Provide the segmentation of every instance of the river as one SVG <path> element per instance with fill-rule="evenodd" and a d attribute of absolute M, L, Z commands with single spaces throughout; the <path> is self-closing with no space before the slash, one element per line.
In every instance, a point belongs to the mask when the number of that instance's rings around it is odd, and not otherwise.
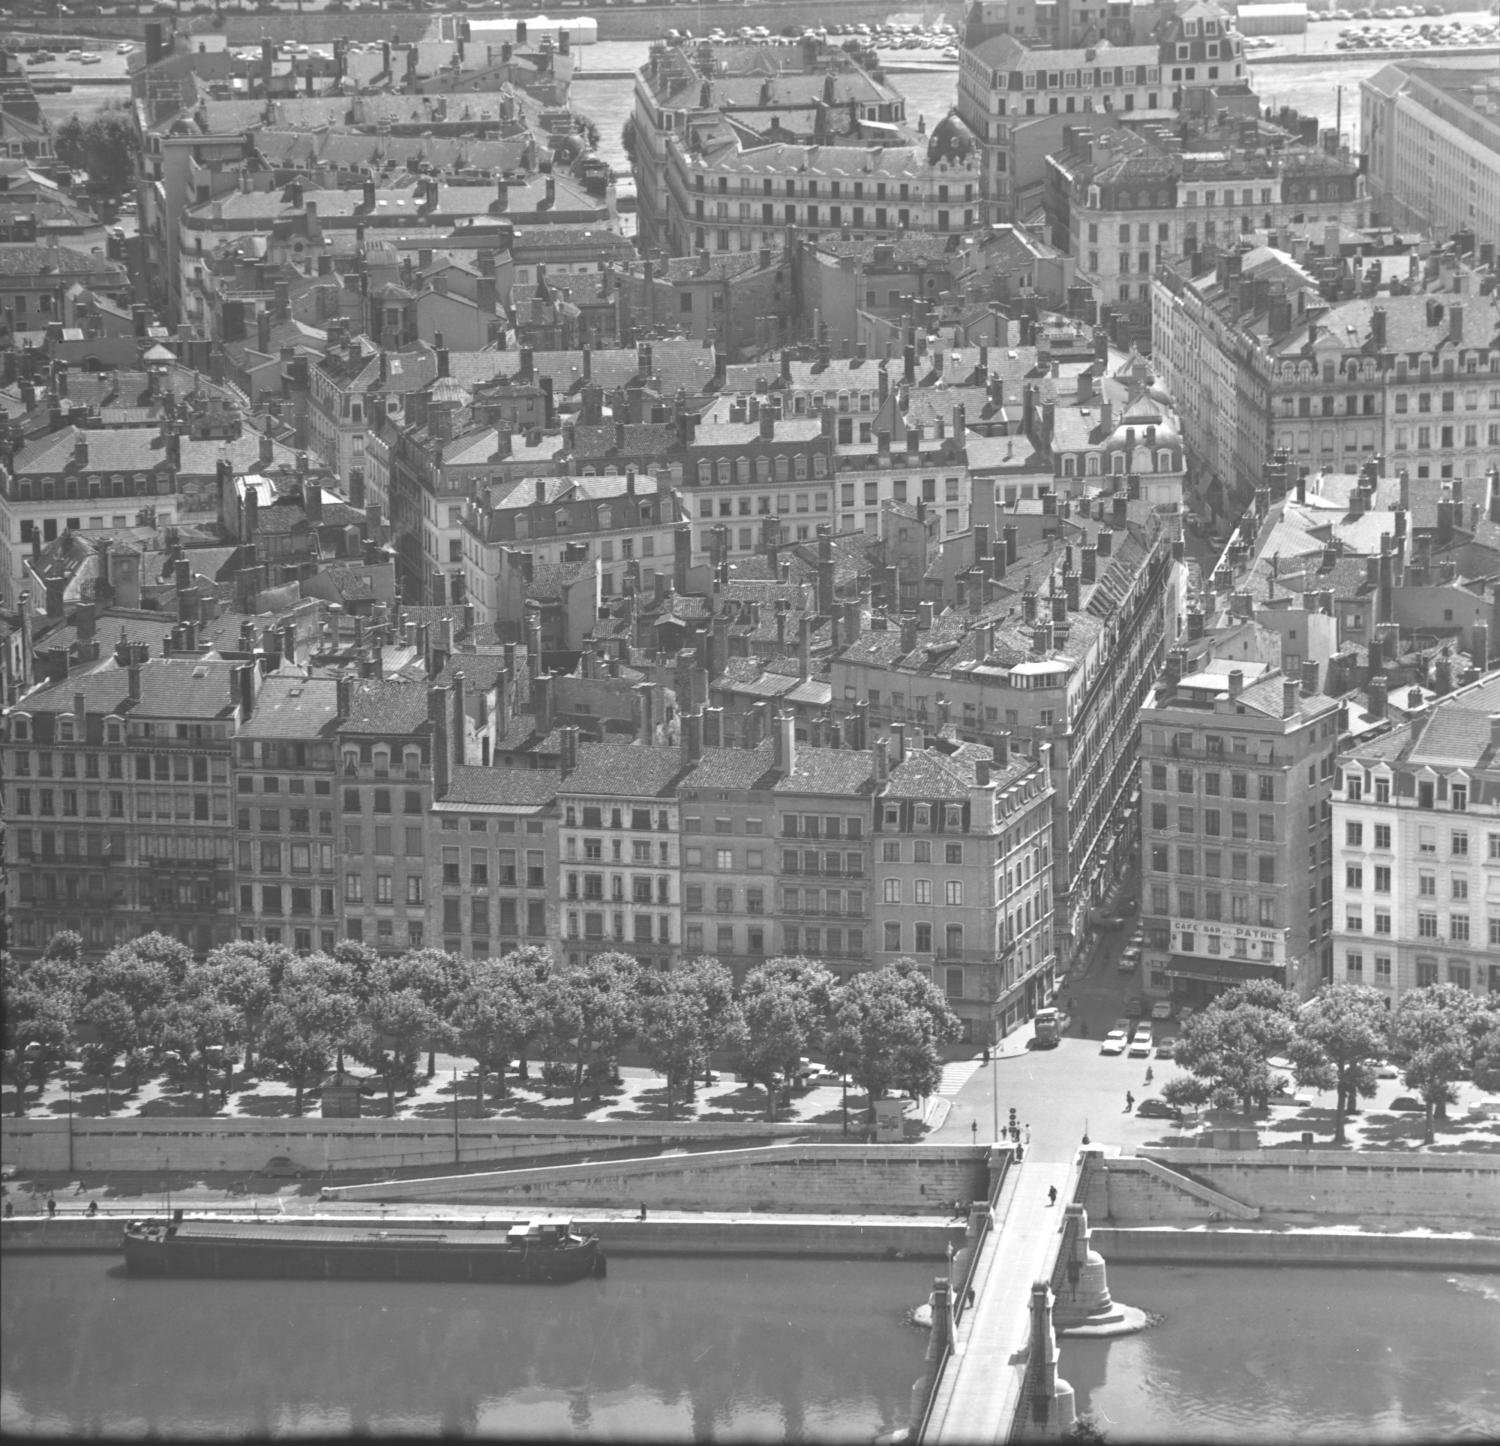
<path fill-rule="evenodd" d="M 358 1283 L 162 1281 L 127 1277 L 114 1256 L 5 1256 L 0 1262 L 0 1432 L 54 1435 L 208 1437 L 363 1433 L 648 1440 L 863 1441 L 907 1423 L 912 1385 L 921 1372 L 927 1336 L 905 1322 L 932 1286 L 934 1263 L 723 1259 L 612 1258 L 608 1277 L 559 1288 Z"/>
<path fill-rule="evenodd" d="M 1500 1439 L 1500 1276 L 1361 1269 L 1111 1266 L 1108 1281 L 1114 1298 L 1147 1311 L 1158 1323 L 1140 1334 L 1111 1341 L 1063 1340 L 1060 1370 L 1075 1389 L 1079 1409 L 1094 1412 L 1111 1441 L 1219 1440 L 1239 1442 Z"/>
<path fill-rule="evenodd" d="M 926 1341 L 905 1319 L 931 1286 L 933 1263 L 612 1258 L 608 1279 L 555 1288 L 134 1280 L 110 1256 L 6 1256 L 0 1262 L 0 1432 L 39 1435 L 207 1437 L 360 1433 L 642 1440 L 864 1441 L 904 1423 Z M 1114 1266 L 1111 1292 L 1153 1315 L 1152 1329 L 1118 1341 L 1063 1341 L 1061 1372 L 1114 1440 L 1340 1441 L 1500 1438 L 1500 1276 L 1397 1271 Z"/>

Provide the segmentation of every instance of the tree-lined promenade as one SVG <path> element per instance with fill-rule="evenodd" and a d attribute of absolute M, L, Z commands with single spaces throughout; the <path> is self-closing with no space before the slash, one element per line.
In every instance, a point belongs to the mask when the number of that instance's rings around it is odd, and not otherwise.
<path fill-rule="evenodd" d="M 1361 984 L 1327 984 L 1308 1002 L 1267 980 L 1231 988 L 1186 1024 L 1174 1056 L 1186 1073 L 1167 1082 L 1161 1092 L 1166 1103 L 1186 1109 L 1205 1105 L 1252 1114 L 1264 1108 L 1277 1086 L 1278 1068 L 1269 1061 L 1285 1056 L 1297 1085 L 1336 1092 L 1334 1142 L 1345 1143 L 1345 1120 L 1376 1087 L 1378 1067 L 1388 1060 L 1400 1067 L 1404 1083 L 1423 1104 L 1426 1143 L 1433 1143 L 1433 1124 L 1456 1099 L 1456 1082 L 1470 1078 L 1488 1089 L 1500 1080 L 1500 994 L 1482 998 L 1451 984 L 1434 984 L 1406 992 L 1391 1009 L 1383 992 Z"/>
<path fill-rule="evenodd" d="M 774 1119 L 779 1095 L 814 1051 L 873 1102 L 894 1093 L 932 1094 L 941 1076 L 941 1047 L 957 1038 L 961 1028 L 941 994 L 910 959 L 858 974 L 842 985 L 817 959 L 778 957 L 747 973 L 739 988 L 720 961 L 704 956 L 665 972 L 644 969 L 628 954 L 607 950 L 573 966 L 534 946 L 479 960 L 426 948 L 385 956 L 353 941 L 307 956 L 257 941 L 226 944 L 201 960 L 171 936 L 151 933 L 85 963 L 79 936 L 65 931 L 29 964 L 4 960 L 5 1050 L 18 1116 L 74 1058 L 103 1082 L 106 1115 L 117 1082 L 132 1090 L 161 1073 L 197 1088 L 205 1115 L 226 1101 L 237 1079 L 275 1078 L 293 1090 L 293 1114 L 303 1115 L 307 1095 L 350 1061 L 366 1068 L 381 1081 L 392 1116 L 398 1094 L 413 1095 L 438 1051 L 473 1061 L 473 1111 L 481 1117 L 538 1063 L 545 1083 L 569 1088 L 575 1109 L 599 1100 L 623 1049 L 634 1046 L 667 1081 L 668 1101 L 692 1102 L 697 1082 L 709 1077 L 710 1059 L 727 1059 L 740 1078 L 764 1091 L 767 1119 Z"/>

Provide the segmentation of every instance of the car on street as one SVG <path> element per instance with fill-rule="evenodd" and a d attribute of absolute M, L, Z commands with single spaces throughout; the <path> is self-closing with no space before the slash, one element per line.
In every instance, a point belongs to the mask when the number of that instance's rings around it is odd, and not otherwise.
<path fill-rule="evenodd" d="M 1150 1024 L 1144 1020 L 1136 1024 L 1130 1042 L 1128 1052 L 1129 1056 L 1135 1058 L 1149 1058 L 1153 1047 L 1152 1032 Z"/>
<path fill-rule="evenodd" d="M 1182 1112 L 1156 1096 L 1138 1101 L 1135 1110 L 1136 1115 L 1143 1118 L 1169 1119 L 1179 1122 L 1182 1118 Z"/>
<path fill-rule="evenodd" d="M 1127 1036 L 1124 1028 L 1118 1027 L 1110 1030 L 1101 1043 L 1100 1050 L 1101 1055 L 1120 1055 L 1124 1053 L 1127 1047 Z"/>
<path fill-rule="evenodd" d="M 1171 1018 L 1172 1012 L 1172 1003 L 1168 1000 L 1158 1000 L 1152 1005 L 1151 1016 L 1154 1020 L 1166 1020 Z"/>
<path fill-rule="evenodd" d="M 1378 1079 L 1399 1079 L 1401 1075 L 1401 1070 L 1399 1066 L 1385 1059 L 1379 1059 L 1371 1062 Z"/>
<path fill-rule="evenodd" d="M 116 46 L 116 53 L 121 54 L 129 54 L 134 48 L 133 44 L 128 41 L 124 41 Z"/>
<path fill-rule="evenodd" d="M 1172 1059 L 1175 1053 L 1176 1041 L 1174 1037 L 1166 1036 L 1157 1041 L 1155 1048 L 1156 1058 Z"/>
<path fill-rule="evenodd" d="M 1138 967 L 1141 961 L 1141 949 L 1132 946 L 1126 948 L 1123 952 L 1118 963 L 1119 971 L 1125 973 L 1134 972 Z"/>

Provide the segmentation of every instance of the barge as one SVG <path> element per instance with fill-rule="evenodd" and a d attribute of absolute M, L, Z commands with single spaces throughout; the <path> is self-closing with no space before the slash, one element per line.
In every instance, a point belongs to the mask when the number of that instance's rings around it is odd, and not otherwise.
<path fill-rule="evenodd" d="M 122 1242 L 128 1271 L 153 1276 L 560 1284 L 605 1274 L 605 1258 L 595 1235 L 576 1234 L 570 1221 L 538 1220 L 517 1223 L 506 1234 L 479 1229 L 342 1228 L 294 1225 L 174 1221 L 129 1222 Z"/>

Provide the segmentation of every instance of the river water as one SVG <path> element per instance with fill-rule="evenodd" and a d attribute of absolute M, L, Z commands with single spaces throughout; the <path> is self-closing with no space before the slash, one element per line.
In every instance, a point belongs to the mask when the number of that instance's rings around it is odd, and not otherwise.
<path fill-rule="evenodd" d="M 1149 1312 L 1158 1323 L 1140 1334 L 1111 1341 L 1063 1340 L 1060 1370 L 1075 1389 L 1079 1410 L 1093 1411 L 1111 1440 L 1330 1441 L 1500 1439 L 1500 1276 L 1357 1269 L 1111 1266 L 1108 1279 L 1112 1297 Z"/>
<path fill-rule="evenodd" d="M 904 1423 L 927 1341 L 905 1319 L 931 1286 L 933 1263 L 612 1258 L 608 1279 L 555 1288 L 137 1280 L 124 1276 L 112 1256 L 4 1256 L 0 1296 L 0 1432 L 53 1435 L 204 1437 L 359 1433 L 644 1440 L 864 1441 Z M 1152 1329 L 1114 1342 L 1064 1340 L 1061 1367 L 1083 1410 L 1095 1411 L 1113 1441 L 1500 1439 L 1500 1276 L 1368 1270 L 1112 1267 L 1111 1292 L 1154 1316 Z"/>
<path fill-rule="evenodd" d="M 114 1256 L 7 1256 L 0 1283 L 0 1430 L 7 1434 L 209 1437 L 232 1435 L 412 1434 L 644 1440 L 867 1441 L 906 1422 L 927 1339 L 906 1320 L 930 1289 L 941 1263 L 708 1259 L 612 1258 L 608 1277 L 556 1288 L 358 1283 L 168 1281 L 127 1277 Z"/>

